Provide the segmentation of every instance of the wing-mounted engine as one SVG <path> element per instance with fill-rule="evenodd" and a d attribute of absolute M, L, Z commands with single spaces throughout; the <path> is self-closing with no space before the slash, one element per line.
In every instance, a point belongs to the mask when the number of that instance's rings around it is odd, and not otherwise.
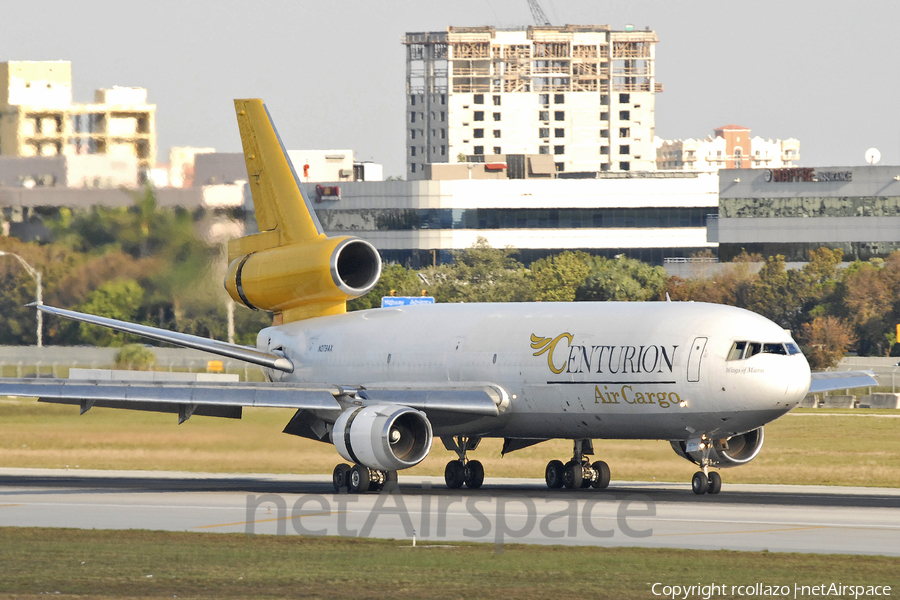
<path fill-rule="evenodd" d="M 764 439 L 764 431 L 762 427 L 749 432 L 722 439 L 700 442 L 701 446 L 704 442 L 712 445 L 708 450 L 709 466 L 724 468 L 739 466 L 747 463 L 757 456 L 762 447 Z M 704 448 L 696 448 L 686 441 L 671 441 L 670 443 L 674 451 L 680 456 L 702 467 Z"/>
<path fill-rule="evenodd" d="M 340 455 L 348 461 L 383 471 L 394 471 L 414 466 L 423 460 L 430 450 L 433 437 L 431 425 L 424 413 L 409 407 L 390 404 L 376 404 L 347 409 L 335 421 L 332 431 L 332 441 Z"/>

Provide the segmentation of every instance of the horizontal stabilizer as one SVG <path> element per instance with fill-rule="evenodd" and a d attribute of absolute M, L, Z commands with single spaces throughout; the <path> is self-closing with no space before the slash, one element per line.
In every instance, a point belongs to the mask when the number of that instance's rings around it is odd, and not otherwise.
<path fill-rule="evenodd" d="M 199 350 L 290 373 L 293 369 L 293 364 L 283 356 L 258 350 L 251 347 L 238 345 L 184 333 L 176 332 L 104 317 L 34 303 L 27 305 L 46 313 L 119 331 L 175 345 Z"/>
<path fill-rule="evenodd" d="M 877 386 L 878 384 L 873 372 L 869 371 L 832 371 L 828 372 L 815 372 L 811 374 L 811 382 L 809 393 L 816 393 L 828 391 L 860 387 Z"/>

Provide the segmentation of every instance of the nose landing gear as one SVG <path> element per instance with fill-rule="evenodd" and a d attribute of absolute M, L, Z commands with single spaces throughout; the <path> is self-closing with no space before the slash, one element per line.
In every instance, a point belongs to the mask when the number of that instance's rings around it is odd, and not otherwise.
<path fill-rule="evenodd" d="M 592 439 L 575 439 L 574 444 L 573 459 L 564 465 L 560 460 L 550 461 L 545 470 L 545 480 L 549 489 L 558 489 L 564 487 L 571 489 L 592 487 L 596 489 L 604 489 L 609 486 L 610 472 L 608 465 L 602 461 L 597 461 L 592 464 L 586 459 L 584 455 L 593 453 Z"/>
<path fill-rule="evenodd" d="M 718 472 L 709 472 L 709 468 L 710 464 L 709 455 L 712 448 L 712 443 L 706 439 L 704 434 L 700 446 L 702 454 L 700 462 L 702 470 L 695 473 L 692 478 L 692 490 L 696 495 L 709 494 L 718 494 L 721 490 L 722 480 Z"/>

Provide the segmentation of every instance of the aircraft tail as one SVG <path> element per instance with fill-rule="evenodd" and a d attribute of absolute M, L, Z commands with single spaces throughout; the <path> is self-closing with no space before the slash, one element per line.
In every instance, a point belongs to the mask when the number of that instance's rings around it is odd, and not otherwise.
<path fill-rule="evenodd" d="M 369 242 L 349 236 L 328 237 L 324 234 L 311 202 L 296 173 L 265 105 L 258 99 L 234 100 L 259 233 L 232 240 L 228 244 L 229 266 L 225 282 L 226 289 L 235 301 L 248 307 L 279 313 L 283 322 L 345 312 L 347 299 L 363 295 L 372 289 L 380 277 L 381 261 L 377 251 Z"/>

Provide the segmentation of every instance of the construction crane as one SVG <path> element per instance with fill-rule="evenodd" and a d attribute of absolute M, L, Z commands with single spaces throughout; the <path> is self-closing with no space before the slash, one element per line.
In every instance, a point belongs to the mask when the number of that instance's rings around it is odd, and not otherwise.
<path fill-rule="evenodd" d="M 536 25 L 541 26 L 550 26 L 551 24 L 537 0 L 527 0 L 531 12 Z"/>

